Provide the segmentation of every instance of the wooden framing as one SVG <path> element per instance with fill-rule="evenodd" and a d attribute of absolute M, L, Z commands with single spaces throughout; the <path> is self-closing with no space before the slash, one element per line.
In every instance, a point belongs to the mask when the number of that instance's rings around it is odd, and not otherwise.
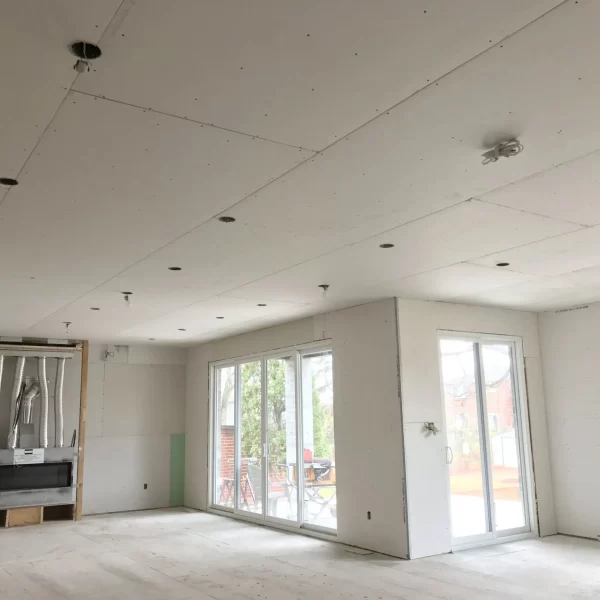
<path fill-rule="evenodd" d="M 3 511 L 4 515 L 4 527 L 12 527 L 36 524 L 43 524 L 43 506 L 35 506 L 33 507 L 13 508 Z"/>
<path fill-rule="evenodd" d="M 41 524 L 46 520 L 81 520 L 83 507 L 84 452 L 86 435 L 86 419 L 88 375 L 89 345 L 88 341 L 78 342 L 74 344 L 62 346 L 44 346 L 20 344 L 0 344 L 0 351 L 8 349 L 8 356 L 14 356 L 13 352 L 20 351 L 28 352 L 36 356 L 35 352 L 42 352 L 41 356 L 64 355 L 68 352 L 71 357 L 73 352 L 81 352 L 80 404 L 77 450 L 77 482 L 75 492 L 75 503 L 41 506 L 12 507 L 0 509 L 0 527 L 9 527 L 33 524 Z"/>
<path fill-rule="evenodd" d="M 82 519 L 83 501 L 84 448 L 85 444 L 86 422 L 88 375 L 89 342 L 84 340 L 82 350 L 81 375 L 80 406 L 78 441 L 77 483 L 76 498 L 76 502 L 74 514 L 74 520 L 78 521 Z"/>
<path fill-rule="evenodd" d="M 41 506 L 19 507 L 0 510 L 0 528 L 4 528 L 43 524 L 46 521 L 73 520 L 75 505 L 58 505 L 54 506 Z"/>

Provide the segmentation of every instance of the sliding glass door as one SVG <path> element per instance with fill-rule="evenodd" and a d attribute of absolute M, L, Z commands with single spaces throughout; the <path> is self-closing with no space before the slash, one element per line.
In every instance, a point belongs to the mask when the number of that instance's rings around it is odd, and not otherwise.
<path fill-rule="evenodd" d="M 320 347 L 312 350 L 297 349 L 229 363 L 214 365 L 212 369 L 213 415 L 212 506 L 256 519 L 293 525 L 335 530 L 337 525 L 333 417 L 332 350 Z"/>
<path fill-rule="evenodd" d="M 296 522 L 298 521 L 298 492 L 293 476 L 292 470 L 297 461 L 296 428 L 296 364 L 294 355 L 266 359 L 267 372 L 266 446 L 267 450 L 267 503 L 266 510 L 267 516 Z"/>
<path fill-rule="evenodd" d="M 213 433 L 214 460 L 213 483 L 213 503 L 221 507 L 234 508 L 236 491 L 235 484 L 235 420 L 236 408 L 235 371 L 236 367 L 228 366 L 214 369 L 213 374 L 214 404 L 215 427 Z"/>
<path fill-rule="evenodd" d="M 236 508 L 241 511 L 256 513 L 261 513 L 264 498 L 262 478 L 263 464 L 262 407 L 262 360 L 238 364 L 239 406 L 239 415 L 237 431 L 239 459 L 236 471 L 236 487 L 238 491 Z"/>
<path fill-rule="evenodd" d="M 304 494 L 303 511 L 305 523 L 318 527 L 337 529 L 336 496 L 335 446 L 333 426 L 333 416 L 332 353 L 328 352 L 308 352 L 301 355 L 302 387 L 302 419 L 304 476 L 303 480 Z"/>
<path fill-rule="evenodd" d="M 523 463 L 521 448 L 521 430 L 519 426 L 519 413 L 516 401 L 514 371 L 514 353 L 512 344 L 481 344 L 481 363 L 482 383 L 489 444 L 491 494 L 494 500 L 493 523 L 495 530 L 499 532 L 522 530 L 527 524 Z"/>
<path fill-rule="evenodd" d="M 441 369 L 447 443 L 447 457 L 450 487 L 452 534 L 456 544 L 466 543 L 530 531 L 521 416 L 516 372 L 516 348 L 514 342 L 500 342 L 493 340 L 452 337 L 440 339 Z"/>

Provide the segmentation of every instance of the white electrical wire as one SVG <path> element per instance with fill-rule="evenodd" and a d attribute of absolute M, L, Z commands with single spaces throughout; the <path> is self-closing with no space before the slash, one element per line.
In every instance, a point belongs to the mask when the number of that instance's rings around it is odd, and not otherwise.
<path fill-rule="evenodd" d="M 514 139 L 509 141 L 498 144 L 492 149 L 486 152 L 482 155 L 484 159 L 482 162 L 484 165 L 498 161 L 500 157 L 510 158 L 517 155 L 523 151 L 524 147 L 519 140 Z"/>

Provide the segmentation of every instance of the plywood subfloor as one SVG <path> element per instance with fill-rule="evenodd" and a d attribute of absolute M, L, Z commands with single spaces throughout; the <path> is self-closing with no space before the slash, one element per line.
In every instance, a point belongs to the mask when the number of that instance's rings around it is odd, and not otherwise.
<path fill-rule="evenodd" d="M 0 532 L 0 600 L 85 598 L 89 600 L 110 598 L 190 600 L 259 598 L 265 600 L 352 598 L 371 600 L 397 599 L 416 600 L 448 599 L 493 600 L 506 598 L 544 600 L 599 597 L 600 593 L 600 546 L 595 542 L 558 536 L 541 540 L 532 540 L 415 561 L 401 561 L 374 554 L 362 555 L 340 545 L 244 524 L 231 519 L 177 509 L 84 518 L 82 523 L 60 523 Z"/>

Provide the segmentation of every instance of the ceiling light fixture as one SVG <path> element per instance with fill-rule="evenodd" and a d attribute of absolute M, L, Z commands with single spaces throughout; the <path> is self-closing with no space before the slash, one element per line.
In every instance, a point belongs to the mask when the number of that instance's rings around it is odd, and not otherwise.
<path fill-rule="evenodd" d="M 69 332 L 69 328 L 72 323 L 72 322 L 67 321 L 62 323 L 65 325 L 65 332 L 68 336 Z"/>
<path fill-rule="evenodd" d="M 221 216 L 223 217 L 219 217 L 218 220 L 223 223 L 232 223 L 236 221 L 237 220 L 233 217 L 229 216 Z"/>
<path fill-rule="evenodd" d="M 102 53 L 98 46 L 84 41 L 79 41 L 74 43 L 70 46 L 70 50 L 78 59 L 73 68 L 79 73 L 83 73 L 90 70 L 91 62 L 89 62 L 100 57 Z"/>
<path fill-rule="evenodd" d="M 394 244 L 390 243 L 384 243 L 379 245 L 380 248 L 385 249 L 393 248 L 394 246 Z"/>
<path fill-rule="evenodd" d="M 511 264 L 508 262 L 499 262 L 495 264 L 497 265 L 495 266 L 500 267 L 507 267 Z"/>
<path fill-rule="evenodd" d="M 179 267 L 173 266 L 175 267 L 168 267 L 169 270 L 174 271 L 181 271 L 182 269 L 183 268 Z"/>
<path fill-rule="evenodd" d="M 325 298 L 327 294 L 328 290 L 330 286 L 329 284 L 320 284 L 318 287 L 322 289 L 323 293 L 323 298 Z"/>
<path fill-rule="evenodd" d="M 520 141 L 515 139 L 496 144 L 493 148 L 482 155 L 484 160 L 482 162 L 483 165 L 496 162 L 501 158 L 510 158 L 519 154 L 524 150 L 524 148 Z"/>
<path fill-rule="evenodd" d="M 17 186 L 19 182 L 15 179 L 6 177 L 1 177 L 0 180 L 0 184 L 9 187 Z"/>

